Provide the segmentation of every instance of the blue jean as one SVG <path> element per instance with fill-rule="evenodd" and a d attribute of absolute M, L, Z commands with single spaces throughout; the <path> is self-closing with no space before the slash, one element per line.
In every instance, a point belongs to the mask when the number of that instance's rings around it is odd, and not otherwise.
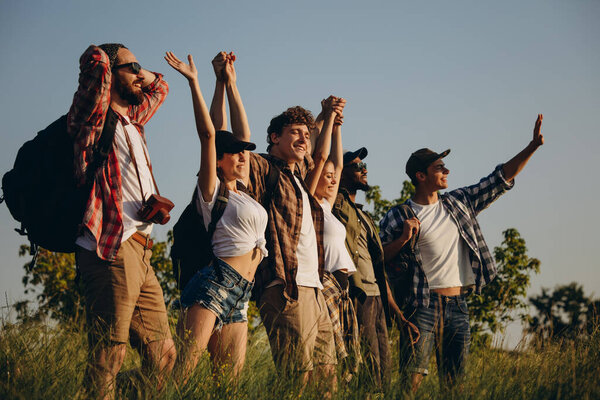
<path fill-rule="evenodd" d="M 216 329 L 219 330 L 225 324 L 241 322 L 247 322 L 247 310 L 252 288 L 254 283 L 243 278 L 239 273 L 223 260 L 217 258 L 218 263 L 217 268 L 212 264 L 198 271 L 186 286 L 181 295 L 180 302 L 176 305 L 186 309 L 196 303 L 213 312 L 217 317 Z"/>
<path fill-rule="evenodd" d="M 428 367 L 432 351 L 435 344 L 438 372 L 441 380 L 451 382 L 464 373 L 466 361 L 469 352 L 470 338 L 469 315 L 465 295 L 453 296 L 444 296 L 431 291 L 430 306 L 426 307 L 419 306 L 409 311 L 409 320 L 416 325 L 420 332 L 419 341 L 406 353 L 404 361 L 409 372 L 427 375 L 429 372 Z"/>

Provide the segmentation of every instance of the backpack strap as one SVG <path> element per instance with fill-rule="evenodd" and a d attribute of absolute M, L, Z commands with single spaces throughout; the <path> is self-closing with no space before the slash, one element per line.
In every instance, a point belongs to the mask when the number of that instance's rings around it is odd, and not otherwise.
<path fill-rule="evenodd" d="M 207 229 L 208 235 L 211 241 L 215 231 L 216 225 L 222 216 L 228 203 L 229 191 L 226 185 L 221 181 L 220 185 L 216 200 L 211 213 L 211 220 Z M 197 191 L 195 191 L 195 196 L 197 196 Z"/>
<path fill-rule="evenodd" d="M 412 208 L 407 202 L 404 203 L 398 206 L 402 216 L 403 220 L 404 220 L 412 218 L 417 218 L 417 217 Z M 418 230 L 416 235 L 412 236 L 409 242 L 410 248 L 410 249 L 413 253 L 420 234 L 420 230 Z"/>
<path fill-rule="evenodd" d="M 86 171 L 86 184 L 91 185 L 94 179 L 94 177 L 97 171 L 105 162 L 107 160 L 113 144 L 118 119 L 118 115 L 109 107 L 106 114 L 103 129 L 93 154 L 94 156 L 92 161 Z"/>
<path fill-rule="evenodd" d="M 269 172 L 266 178 L 265 183 L 265 193 L 261 203 L 264 208 L 268 211 L 270 206 L 271 200 L 280 176 L 281 171 L 278 166 L 271 162 L 269 162 Z M 259 155 L 264 158 L 268 160 L 268 154 L 260 153 Z"/>
<path fill-rule="evenodd" d="M 222 271 L 212 249 L 212 239 L 218 222 L 222 216 L 228 203 L 229 191 L 226 185 L 222 181 L 220 182 L 219 191 L 216 200 L 211 213 L 211 220 L 208 227 L 207 231 L 209 243 L 208 249 L 209 248 L 212 255 L 213 263 L 213 267 L 216 273 L 219 280 L 223 280 L 223 276 Z M 195 191 L 196 196 L 198 191 Z"/>

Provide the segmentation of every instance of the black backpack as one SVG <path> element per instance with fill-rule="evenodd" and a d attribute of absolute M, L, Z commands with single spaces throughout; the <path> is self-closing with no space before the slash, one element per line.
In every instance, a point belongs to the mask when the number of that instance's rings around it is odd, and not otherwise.
<path fill-rule="evenodd" d="M 74 142 L 67 132 L 67 115 L 62 116 L 37 134 L 35 138 L 27 142 L 19 149 L 13 169 L 4 174 L 2 181 L 3 198 L 13 218 L 21 223 L 21 229 L 14 229 L 22 235 L 27 236 L 31 244 L 31 253 L 35 255 L 38 245 L 50 251 L 70 253 L 75 251 L 75 242 L 96 171 L 104 164 L 112 147 L 115 130 L 118 119 L 117 114 L 109 108 L 102 133 L 94 151 L 93 162 L 88 166 L 85 184 L 78 187 L 75 176 L 74 165 Z"/>
<path fill-rule="evenodd" d="M 176 280 L 178 289 L 182 290 L 192 278 L 196 272 L 213 262 L 214 258 L 211 242 L 217 223 L 223 214 L 228 202 L 229 192 L 226 186 L 221 183 L 215 204 L 211 212 L 211 222 L 206 230 L 202 216 L 198 211 L 196 206 L 197 190 L 195 189 L 191 200 L 174 226 L 173 231 L 173 243 L 170 254 L 172 262 L 173 274 Z M 266 183 L 267 194 L 263 200 L 263 205 L 267 209 L 272 194 L 279 177 L 280 170 L 272 165 Z M 214 263 L 217 274 L 221 273 Z"/>
<path fill-rule="evenodd" d="M 405 308 L 408 304 L 412 295 L 413 267 L 417 262 L 414 250 L 420 231 L 417 234 L 412 236 L 409 242 L 403 246 L 403 247 L 393 260 L 385 262 L 386 270 L 387 275 L 394 298 L 396 302 L 401 309 Z M 413 210 L 408 204 L 405 203 L 400 205 L 396 206 L 401 214 L 403 221 L 416 216 Z"/>

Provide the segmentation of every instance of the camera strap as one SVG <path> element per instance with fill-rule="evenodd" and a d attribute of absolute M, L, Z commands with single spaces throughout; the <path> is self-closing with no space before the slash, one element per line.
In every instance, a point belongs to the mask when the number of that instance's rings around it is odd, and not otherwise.
<path fill-rule="evenodd" d="M 135 168 L 142 197 L 142 203 L 144 204 L 146 203 L 146 199 L 143 192 L 140 174 L 130 138 L 127 131 L 123 125 L 123 128 L 130 155 L 130 156 Z M 149 161 L 146 151 L 145 146 L 141 146 L 144 148 L 142 148 L 152 179 L 154 185 L 158 195 L 161 195 L 157 185 L 153 174 L 152 167 Z"/>

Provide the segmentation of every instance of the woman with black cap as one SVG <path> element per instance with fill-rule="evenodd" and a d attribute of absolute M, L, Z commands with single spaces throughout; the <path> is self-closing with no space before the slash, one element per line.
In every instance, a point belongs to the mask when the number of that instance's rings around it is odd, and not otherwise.
<path fill-rule="evenodd" d="M 340 98 L 331 97 L 322 101 L 323 111 L 317 119 L 317 126 L 323 124 L 324 128 L 319 136 L 318 140 L 325 140 L 325 148 L 332 151 L 313 155 L 315 167 L 307 176 L 306 181 L 311 193 L 322 206 L 324 214 L 324 224 L 323 241 L 325 256 L 323 283 L 323 293 L 334 330 L 334 337 L 338 360 L 343 362 L 343 378 L 348 380 L 357 372 L 357 368 L 362 359 L 360 353 L 360 341 L 356 314 L 349 296 L 348 285 L 348 277 L 357 270 L 345 244 L 346 234 L 346 227 L 331 213 L 337 195 L 343 167 L 343 156 L 341 130 L 345 100 Z"/>
<path fill-rule="evenodd" d="M 182 62 L 173 53 L 167 52 L 165 58 L 168 64 L 188 79 L 191 90 L 197 130 L 201 143 L 201 163 L 197 186 L 196 207 L 202 217 L 207 231 L 211 220 L 211 213 L 223 184 L 228 189 L 228 202 L 221 217 L 214 227 L 212 245 L 215 261 L 210 265 L 200 270 L 184 288 L 180 301 L 184 311 L 180 320 L 179 328 L 184 344 L 179 363 L 185 380 L 189 376 L 209 342 L 214 331 L 219 332 L 224 325 L 235 324 L 243 327 L 243 334 L 237 336 L 237 340 L 229 340 L 227 353 L 239 355 L 232 360 L 235 376 L 241 369 L 245 358 L 247 327 L 247 309 L 256 270 L 261 260 L 268 255 L 264 234 L 268 217 L 264 208 L 243 191 L 248 179 L 248 151 L 256 148 L 255 144 L 238 140 L 232 133 L 225 131 L 216 131 L 201 92 L 192 56 L 188 55 L 189 64 Z M 223 67 L 231 72 L 233 68 L 234 55 L 230 54 L 223 57 Z"/>

